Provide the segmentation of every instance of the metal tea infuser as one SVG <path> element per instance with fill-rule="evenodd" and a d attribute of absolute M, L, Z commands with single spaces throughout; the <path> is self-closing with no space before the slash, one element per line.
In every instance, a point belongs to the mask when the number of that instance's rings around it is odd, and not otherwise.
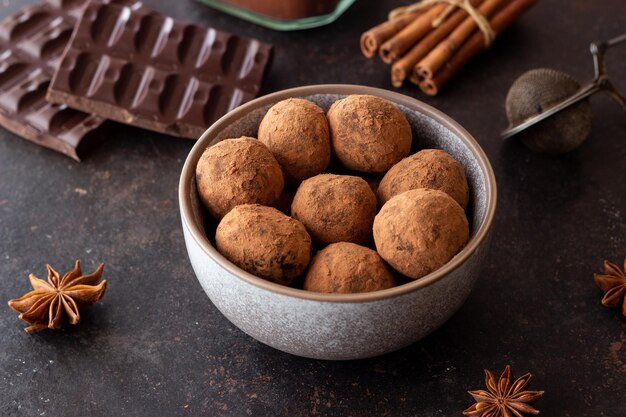
<path fill-rule="evenodd" d="M 610 40 L 591 43 L 590 48 L 594 63 L 595 77 L 581 88 L 568 74 L 553 70 L 542 69 L 529 71 L 525 84 L 522 79 L 526 74 L 516 81 L 509 92 L 507 99 L 507 115 L 512 125 L 501 133 L 502 137 L 506 139 L 518 134 L 559 113 L 577 104 L 599 91 L 605 91 L 626 110 L 626 96 L 618 90 L 608 77 L 605 62 L 605 55 L 608 49 L 626 41 L 626 33 Z M 529 96 L 536 102 L 526 103 L 528 113 L 528 108 L 535 109 L 533 114 L 525 118 L 521 122 L 513 123 L 515 118 L 510 116 L 513 112 L 510 108 L 518 96 Z M 573 144 L 564 144 L 560 146 L 554 141 L 547 149 L 536 149 L 530 148 L 539 152 L 558 153 L 569 151 L 578 146 L 585 139 L 589 132 L 580 133 L 582 139 Z M 575 92 L 566 95 L 555 104 L 545 109 L 540 101 L 551 97 L 557 97 L 560 92 L 551 90 L 572 88 L 572 84 Z M 539 88 L 543 90 L 533 95 L 527 91 L 532 89 L 538 78 L 544 78 L 543 83 Z M 584 108 L 581 108 L 579 114 L 571 116 L 570 122 L 581 118 L 586 119 L 587 115 Z M 580 122 L 588 125 L 588 131 L 591 125 L 590 107 L 588 107 L 588 123 Z M 518 85 L 517 91 L 512 91 L 521 80 L 523 85 Z M 559 141 L 552 136 L 545 140 Z M 571 131 L 572 136 L 578 132 Z"/>

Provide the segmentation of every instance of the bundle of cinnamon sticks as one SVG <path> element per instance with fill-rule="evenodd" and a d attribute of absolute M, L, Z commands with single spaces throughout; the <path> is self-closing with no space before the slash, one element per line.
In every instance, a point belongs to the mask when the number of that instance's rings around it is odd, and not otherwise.
<path fill-rule="evenodd" d="M 473 17 L 463 8 L 444 0 L 437 2 L 430 0 L 427 4 L 399 9 L 391 13 L 390 19 L 364 33 L 361 37 L 361 50 L 366 57 L 370 58 L 378 54 L 384 63 L 391 64 L 391 79 L 393 87 L 400 87 L 406 79 L 420 87 L 423 92 L 433 96 L 473 57 L 487 48 L 491 41 L 490 37 L 501 33 L 537 2 L 537 0 L 468 0 Z"/>

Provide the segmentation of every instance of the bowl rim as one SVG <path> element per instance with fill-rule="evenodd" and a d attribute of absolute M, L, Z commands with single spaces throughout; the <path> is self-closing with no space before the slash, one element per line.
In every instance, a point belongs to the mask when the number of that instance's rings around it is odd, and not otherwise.
<path fill-rule="evenodd" d="M 181 174 L 179 185 L 179 205 L 183 224 L 198 246 L 218 265 L 242 281 L 273 293 L 306 300 L 339 303 L 349 303 L 370 302 L 407 294 L 435 283 L 466 262 L 484 241 L 493 224 L 497 200 L 497 192 L 495 176 L 488 158 L 476 140 L 459 124 L 449 116 L 431 106 L 416 99 L 399 93 L 374 87 L 346 84 L 319 84 L 292 88 L 276 92 L 260 97 L 238 107 L 213 123 L 199 138 L 187 156 Z M 221 255 L 205 236 L 205 234 L 194 220 L 191 198 L 192 179 L 195 174 L 195 168 L 204 150 L 221 130 L 246 114 L 259 108 L 288 98 L 310 96 L 319 94 L 335 94 L 339 95 L 366 94 L 377 96 L 419 112 L 441 124 L 458 137 L 473 153 L 486 181 L 485 185 L 487 206 L 484 221 L 463 249 L 442 267 L 414 281 L 388 289 L 372 292 L 352 294 L 337 294 L 319 293 L 285 286 L 265 280 L 243 270 Z"/>

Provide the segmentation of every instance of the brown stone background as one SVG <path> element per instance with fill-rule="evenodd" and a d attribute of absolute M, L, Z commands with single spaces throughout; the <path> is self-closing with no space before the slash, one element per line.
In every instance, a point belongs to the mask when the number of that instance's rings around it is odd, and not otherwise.
<path fill-rule="evenodd" d="M 626 114 L 603 94 L 593 98 L 594 124 L 590 140 L 576 152 L 560 157 L 536 156 L 514 141 L 503 143 L 498 134 L 507 125 L 502 105 L 508 88 L 515 78 L 530 68 L 549 67 L 564 70 L 583 82 L 593 75 L 588 43 L 626 32 L 626 5 L 623 0 L 543 0 L 496 42 L 492 50 L 475 60 L 436 98 L 425 97 L 410 85 L 399 90 L 447 112 L 473 134 L 491 159 L 499 185 L 499 206 L 493 232 L 493 242 L 483 274 L 466 303 L 450 321 L 427 338 L 399 352 L 368 360 L 336 363 L 307 360 L 278 352 L 253 340 L 231 325 L 207 299 L 192 272 L 183 243 L 177 204 L 177 179 L 192 142 L 116 125 L 104 142 L 79 164 L 0 129 L 0 415 L 5 416 L 316 416 L 456 416 L 473 402 L 465 390 L 483 387 L 483 367 L 499 371 L 510 363 L 516 376 L 531 370 L 536 376 L 531 387 L 547 391 L 537 406 L 546 417 L 620 417 L 626 415 L 626 320 L 616 311 L 600 306 L 601 292 L 591 279 L 606 258 L 620 264 L 626 256 Z M 338 21 L 327 27 L 294 33 L 273 32 L 213 11 L 191 0 L 168 1 L 146 0 L 148 5 L 177 17 L 275 43 L 275 57 L 263 89 L 264 93 L 309 83 L 355 83 L 391 89 L 387 66 L 361 57 L 358 46 L 359 33 L 382 21 L 390 8 L 404 2 L 359 0 Z M 5 301 L 28 291 L 27 273 L 45 274 L 45 262 L 65 271 L 79 257 L 87 270 L 104 261 L 110 288 L 101 304 L 84 312 L 82 324 L 71 329 L 28 335 Z M 626 88 L 626 47 L 610 52 L 609 69 L 615 78 Z M 31 1 L 1 0 L 0 17 L 8 16 Z"/>

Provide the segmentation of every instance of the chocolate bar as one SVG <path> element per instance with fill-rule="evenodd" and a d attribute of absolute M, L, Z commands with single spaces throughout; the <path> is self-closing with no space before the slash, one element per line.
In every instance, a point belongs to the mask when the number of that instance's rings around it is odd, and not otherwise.
<path fill-rule="evenodd" d="M 65 154 L 79 161 L 77 148 L 88 134 L 102 124 L 104 119 L 96 116 L 46 101 L 46 92 L 76 23 L 87 1 L 51 1 L 28 7 L 0 22 L 0 94 L 0 125 L 14 133 L 38 144 Z"/>
<path fill-rule="evenodd" d="M 257 96 L 272 47 L 262 42 L 175 20 L 146 8 L 133 8 L 120 5 L 91 3 L 86 9 L 72 36 L 61 64 L 48 91 L 48 99 L 83 111 L 95 113 L 102 117 L 172 135 L 196 139 L 217 119 L 239 105 Z"/>

